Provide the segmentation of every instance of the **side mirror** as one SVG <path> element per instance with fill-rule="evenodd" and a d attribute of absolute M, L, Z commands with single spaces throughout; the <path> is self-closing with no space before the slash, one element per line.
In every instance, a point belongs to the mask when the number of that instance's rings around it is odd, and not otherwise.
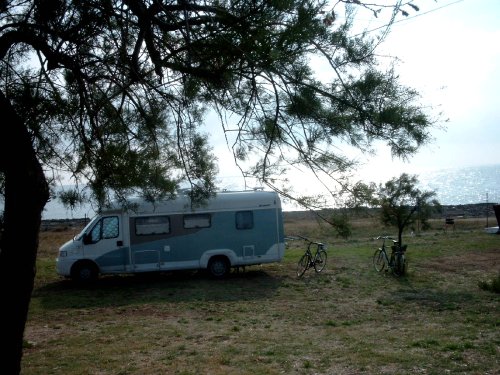
<path fill-rule="evenodd" d="M 86 233 L 85 235 L 84 233 L 83 240 L 83 244 L 87 245 L 88 244 L 92 243 L 91 237 L 90 233 Z"/>

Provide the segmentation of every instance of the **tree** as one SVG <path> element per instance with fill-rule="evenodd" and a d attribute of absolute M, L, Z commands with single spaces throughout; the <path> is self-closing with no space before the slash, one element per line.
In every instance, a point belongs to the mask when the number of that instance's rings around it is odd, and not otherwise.
<path fill-rule="evenodd" d="M 381 208 L 381 220 L 384 224 L 398 227 L 398 240 L 400 245 L 402 245 L 402 234 L 404 229 L 418 221 L 424 230 L 428 225 L 428 220 L 431 216 L 434 210 L 439 210 L 440 206 L 439 202 L 432 198 L 437 194 L 433 191 L 422 191 L 417 188 L 418 182 L 418 177 L 403 173 L 398 178 L 394 178 L 379 186 L 378 195 L 378 203 Z"/>
<path fill-rule="evenodd" d="M 354 162 L 337 151 L 338 141 L 369 152 L 374 139 L 386 141 L 396 157 L 410 155 L 429 139 L 429 130 L 436 122 L 418 102 L 418 93 L 400 84 L 394 69 L 379 70 L 375 50 L 382 40 L 370 33 L 355 34 L 351 31 L 356 9 L 366 9 L 379 17 L 385 10 L 389 11 L 388 27 L 378 35 L 383 38 L 396 16 L 418 8 L 408 2 L 396 1 L 391 5 L 377 6 L 351 0 L 328 2 L 310 0 L 233 2 L 228 1 L 166 0 L 9 0 L 0 2 L 0 108 L 4 117 L 0 127 L 0 184 L 4 198 L 4 230 L 0 245 L 0 296 L 3 306 L 0 365 L 3 374 L 19 373 L 22 354 L 22 340 L 34 281 L 41 213 L 51 194 L 50 189 L 64 172 L 69 174 L 78 188 L 64 196 L 67 203 L 74 204 L 82 199 L 91 199 L 101 208 L 115 198 L 125 202 L 130 194 L 140 195 L 151 201 L 171 197 L 183 182 L 190 183 L 192 199 L 201 200 L 214 193 L 217 162 L 205 135 L 200 129 L 205 111 L 212 109 L 220 115 L 221 127 L 245 176 L 257 176 L 263 183 L 289 197 L 289 190 L 276 179 L 285 167 L 306 166 L 317 174 L 336 178 L 353 166 Z M 333 76 L 328 82 L 319 79 L 310 65 L 312 56 L 321 58 Z M 248 164 L 255 155 L 260 157 L 255 163 Z M 343 22 L 337 16 L 346 10 Z M 225 120 L 236 117 L 235 122 Z"/>

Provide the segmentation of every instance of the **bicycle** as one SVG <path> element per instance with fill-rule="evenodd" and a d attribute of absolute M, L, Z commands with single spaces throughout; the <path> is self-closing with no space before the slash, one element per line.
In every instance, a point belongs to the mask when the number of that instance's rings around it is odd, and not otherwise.
<path fill-rule="evenodd" d="M 296 236 L 309 243 L 308 244 L 306 251 L 302 256 L 299 261 L 297 267 L 297 275 L 299 278 L 303 276 L 306 271 L 310 268 L 314 268 L 316 273 L 322 272 L 326 265 L 327 257 L 326 247 L 323 243 L 312 241 L 305 237 L 301 236 Z M 313 256 L 311 249 L 312 245 L 316 245 L 316 249 Z"/>
<path fill-rule="evenodd" d="M 405 274 L 407 267 L 407 263 L 405 253 L 407 249 L 407 245 L 400 246 L 399 242 L 391 237 L 387 236 L 380 236 L 375 239 L 378 240 L 383 240 L 381 247 L 376 250 L 373 256 L 373 264 L 376 271 L 379 272 L 383 271 L 384 269 L 391 270 L 393 274 L 397 276 L 401 276 Z M 386 240 L 392 240 L 391 253 L 390 258 L 386 250 Z"/>

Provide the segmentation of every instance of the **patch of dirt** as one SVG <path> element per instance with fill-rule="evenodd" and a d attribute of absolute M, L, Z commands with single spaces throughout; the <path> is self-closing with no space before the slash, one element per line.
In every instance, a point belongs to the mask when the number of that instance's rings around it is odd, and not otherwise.
<path fill-rule="evenodd" d="M 442 272 L 463 272 L 464 270 L 473 271 L 479 269 L 488 272 L 500 272 L 500 249 L 492 249 L 477 253 L 472 256 L 470 252 L 462 255 L 456 255 L 445 257 L 441 257 L 424 262 L 422 266 L 431 267 L 436 270 Z"/>

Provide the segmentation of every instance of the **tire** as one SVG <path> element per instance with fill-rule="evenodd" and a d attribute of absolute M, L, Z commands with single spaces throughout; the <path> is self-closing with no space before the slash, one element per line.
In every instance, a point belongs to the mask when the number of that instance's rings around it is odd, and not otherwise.
<path fill-rule="evenodd" d="M 327 260 L 327 254 L 325 250 L 320 250 L 317 254 L 315 258 L 314 264 L 314 268 L 317 273 L 319 273 L 325 268 Z"/>
<path fill-rule="evenodd" d="M 306 271 L 309 267 L 311 262 L 311 258 L 309 254 L 304 254 L 300 259 L 297 266 L 297 275 L 299 278 L 303 276 Z"/>
<path fill-rule="evenodd" d="M 376 271 L 379 272 L 383 271 L 386 266 L 386 260 L 384 254 L 381 249 L 377 249 L 374 254 L 373 257 L 373 264 Z"/>
<path fill-rule="evenodd" d="M 97 280 L 99 274 L 98 267 L 92 262 L 88 261 L 84 261 L 75 264 L 71 270 L 71 279 L 77 282 L 82 283 L 90 283 Z"/>
<path fill-rule="evenodd" d="M 228 259 L 225 257 L 221 256 L 217 256 L 212 258 L 211 258 L 208 264 L 208 270 L 211 276 L 218 279 L 226 277 L 229 273 L 230 269 L 230 265 Z"/>

